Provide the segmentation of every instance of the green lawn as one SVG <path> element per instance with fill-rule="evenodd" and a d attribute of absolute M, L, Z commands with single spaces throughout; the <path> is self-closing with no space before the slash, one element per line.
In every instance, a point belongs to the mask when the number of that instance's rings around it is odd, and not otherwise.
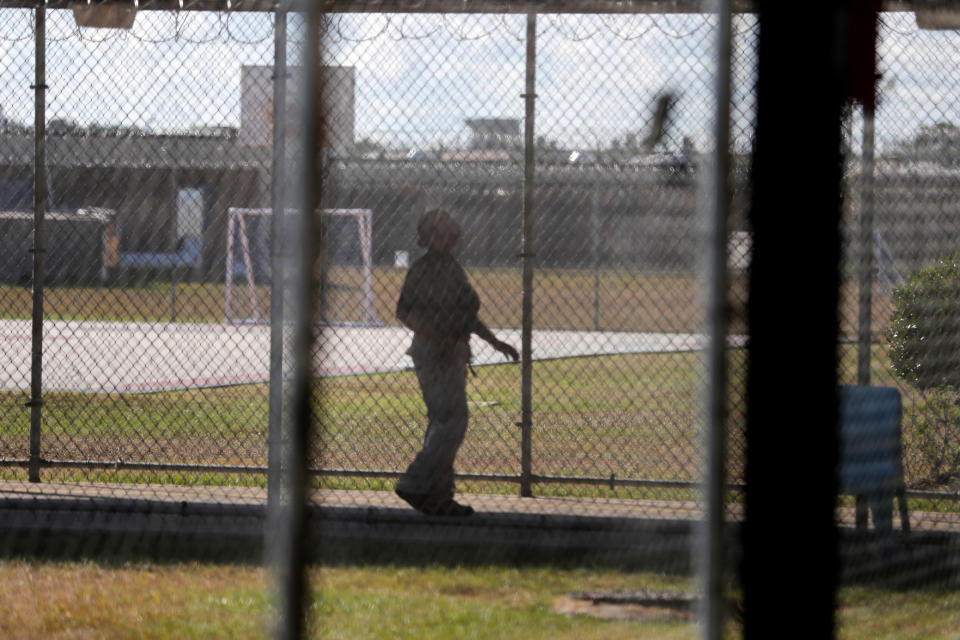
<path fill-rule="evenodd" d="M 642 272 L 620 269 L 536 269 L 533 292 L 533 321 L 535 328 L 669 332 L 697 332 L 703 328 L 704 312 L 701 302 L 701 285 L 695 274 Z M 44 304 L 46 317 L 53 319 L 108 321 L 193 322 L 212 323 L 224 321 L 224 284 L 212 283 L 176 283 L 149 281 L 138 285 L 122 287 L 80 287 L 46 286 Z M 493 327 L 520 327 L 522 318 L 522 278 L 521 269 L 497 268 L 474 268 L 467 265 L 468 274 L 482 301 L 481 316 Z M 332 321 L 357 321 L 363 318 L 362 274 L 359 268 L 336 267 L 331 270 L 326 318 Z M 389 267 L 374 267 L 372 274 L 372 286 L 376 316 L 382 323 L 397 324 L 393 314 L 405 271 Z M 32 310 L 31 292 L 28 287 L 0 284 L 0 303 L 3 318 L 29 318 Z M 841 335 L 855 335 L 858 319 L 857 282 L 842 285 L 839 310 Z M 735 279 L 730 283 L 731 333 L 744 333 L 747 280 Z M 874 336 L 881 336 L 891 315 L 890 296 L 877 293 L 873 302 L 872 319 Z M 246 284 L 236 283 L 231 314 L 236 318 L 250 317 L 252 310 Z M 270 287 L 256 286 L 260 318 L 269 318 Z"/>
<path fill-rule="evenodd" d="M 678 353 L 578 358 L 534 363 L 534 472 L 547 475 L 587 475 L 601 478 L 694 479 L 697 471 L 697 396 L 701 378 L 698 354 Z M 262 466 L 266 464 L 267 385 L 245 386 L 133 395 L 45 393 L 42 454 L 49 459 L 113 460 Z M 425 413 L 414 373 L 409 372 L 330 378 L 318 382 L 318 443 L 312 462 L 330 468 L 397 470 L 404 468 L 421 444 Z M 467 385 L 473 419 L 458 462 L 460 472 L 518 475 L 520 452 L 520 367 L 513 365 L 478 367 Z M 219 480 L 211 474 L 148 474 L 136 471 L 46 471 L 44 478 L 81 477 L 85 479 L 190 483 L 262 483 L 262 477 L 229 475 Z M 30 416 L 21 393 L 0 394 L 0 415 L 5 415 L 8 427 L 0 437 L 9 457 L 26 457 Z M 337 486 L 370 486 L 359 480 L 340 481 Z M 490 491 L 486 483 L 464 489 Z M 23 472 L 7 469 L 6 476 Z"/>
<path fill-rule="evenodd" d="M 533 470 L 534 474 L 694 481 L 700 465 L 699 398 L 704 369 L 697 353 L 671 353 L 574 358 L 533 363 Z M 42 456 L 52 459 L 265 466 L 269 390 L 262 384 L 146 394 L 45 393 L 44 398 Z M 415 454 L 422 438 L 425 411 L 413 372 L 326 378 L 317 384 L 317 436 L 311 463 L 327 468 L 400 471 Z M 461 473 L 518 475 L 520 470 L 520 368 L 515 365 L 479 366 L 468 382 L 472 422 L 458 460 Z M 46 479 L 192 484 L 263 485 L 266 480 L 259 474 L 47 469 L 43 474 Z M 1 392 L 0 415 L 5 425 L 0 441 L 4 457 L 26 459 L 29 436 L 29 412 L 23 392 Z M 733 350 L 731 354 L 729 473 L 734 482 L 742 476 L 743 414 L 742 378 L 745 351 Z M 622 486 L 613 491 L 604 486 L 540 484 L 537 492 L 554 495 L 689 497 L 680 490 L 631 492 Z M 927 467 L 912 445 L 911 421 L 904 420 L 905 461 L 908 485 L 928 476 Z M 390 481 L 329 477 L 326 487 L 384 489 Z M 886 365 L 885 349 L 874 346 L 873 383 L 897 384 Z M 840 360 L 841 382 L 855 381 L 856 345 L 843 345 Z M 468 481 L 460 486 L 465 491 L 514 493 L 516 484 Z M 0 468 L 0 478 L 23 478 L 23 468 Z M 907 417 L 918 394 L 904 388 Z"/>
<path fill-rule="evenodd" d="M 693 481 L 699 474 L 700 395 L 704 369 L 697 353 L 679 353 L 578 358 L 533 364 L 533 473 L 542 475 Z M 261 466 L 266 465 L 267 388 L 266 384 L 137 395 L 53 393 L 44 394 L 42 456 L 53 459 Z M 325 379 L 318 388 L 320 436 L 312 464 L 330 469 L 401 470 L 420 446 L 425 413 L 412 372 Z M 660 331 L 696 331 L 700 320 L 695 277 L 615 271 L 539 270 L 536 277 L 535 326 L 593 328 L 594 284 L 600 294 L 600 325 L 605 328 Z M 469 382 L 472 422 L 457 465 L 460 472 L 478 474 L 520 474 L 520 368 L 516 366 L 477 367 Z M 45 306 L 50 318 L 167 321 L 170 315 L 170 284 L 152 283 L 137 287 L 117 288 L 49 287 Z M 483 315 L 493 327 L 519 325 L 520 278 L 517 269 L 479 269 L 470 274 L 485 301 Z M 44 478 L 195 484 L 264 484 L 262 476 L 250 474 L 154 473 L 139 471 L 46 471 Z M 26 459 L 30 417 L 24 392 L 0 392 L 0 456 Z M 182 321 L 221 322 L 223 285 L 183 283 L 176 285 L 177 318 Z M 742 476 L 744 350 L 731 352 L 729 471 L 734 482 Z M 379 267 L 374 274 L 378 316 L 391 322 L 392 302 L 404 271 Z M 30 306 L 28 289 L 0 285 L 0 295 L 7 317 L 28 317 Z M 908 482 L 920 482 L 930 475 L 927 463 L 917 454 L 905 419 L 905 460 Z M 897 384 L 890 372 L 884 344 L 873 347 L 872 376 L 874 384 Z M 842 382 L 856 381 L 856 345 L 842 345 L 839 367 Z M 624 495 L 599 487 L 549 485 L 537 490 L 557 494 Z M 330 479 L 328 486 L 374 488 L 385 486 L 382 480 Z M 339 269 L 331 275 L 336 282 L 358 284 L 359 270 Z M 331 306 L 343 310 L 360 301 L 336 298 L 357 295 L 336 288 Z M 464 490 L 513 492 L 515 485 L 470 484 Z M 850 334 L 850 305 L 855 296 L 844 295 L 844 332 Z M 876 336 L 890 308 L 878 297 Z M 23 469 L 0 469 L 0 477 L 23 477 Z M 733 282 L 732 299 L 743 297 L 743 282 Z M 908 413 L 918 395 L 904 388 Z M 267 289 L 261 289 L 261 303 L 267 305 Z"/>
<path fill-rule="evenodd" d="M 333 566 L 311 571 L 313 637 L 333 638 L 504 639 L 695 638 L 697 629 L 690 623 L 605 621 L 556 613 L 553 601 L 568 592 L 606 589 L 694 589 L 691 578 L 611 569 L 472 567 Z M 699 474 L 701 364 L 698 354 L 681 353 L 580 358 L 534 363 L 534 473 L 694 481 Z M 0 560 L 0 638 L 262 638 L 271 617 L 271 586 L 261 568 L 219 565 L 50 563 Z M 49 393 L 44 395 L 43 455 L 50 458 L 245 465 L 266 465 L 267 385 L 137 395 Z M 318 444 L 312 462 L 328 467 L 399 470 L 413 457 L 422 437 L 424 410 L 413 372 L 324 379 L 318 388 Z M 838 602 L 839 638 L 852 640 L 886 638 L 956 638 L 960 622 L 960 597 L 956 592 L 932 590 L 895 591 L 858 587 L 841 590 Z M 468 386 L 473 420 L 457 466 L 462 473 L 519 473 L 520 369 L 514 365 L 478 367 Z M 696 331 L 699 321 L 695 281 L 690 277 L 605 272 L 600 276 L 601 326 L 639 330 Z M 50 317 L 107 320 L 169 320 L 170 286 L 158 284 L 132 289 L 49 289 L 47 307 Z M 593 327 L 593 273 L 538 274 L 538 327 Z M 263 486 L 263 475 L 44 469 L 44 479 Z M 484 314 L 493 326 L 519 325 L 519 272 L 489 270 L 471 274 L 485 301 Z M 0 397 L 0 455 L 10 458 L 26 458 L 30 416 L 24 393 L 1 392 Z M 222 286 L 182 284 L 175 290 L 180 321 L 215 322 L 222 321 Z M 735 481 L 741 473 L 744 351 L 731 351 L 729 472 Z M 577 485 L 537 485 L 537 494 L 690 498 L 689 490 L 637 490 Z M 388 322 L 401 271 L 381 269 L 376 273 L 377 313 Z M 7 317 L 28 317 L 30 305 L 27 290 L 0 286 Z M 874 347 L 873 377 L 876 384 L 893 384 L 882 344 Z M 392 481 L 349 479 L 325 479 L 325 486 L 383 489 Z M 855 346 L 841 347 L 841 381 L 854 381 Z M 461 483 L 461 490 L 516 492 L 510 483 Z M 908 449 L 908 482 L 924 473 Z M 1 467 L 0 477 L 25 479 L 24 469 Z M 930 509 L 956 509 L 955 503 L 940 503 Z M 904 391 L 908 409 L 917 398 Z"/>
<path fill-rule="evenodd" d="M 309 576 L 312 592 L 309 604 L 311 637 L 352 640 L 441 640 L 491 639 L 556 640 L 697 638 L 696 625 L 686 622 L 604 620 L 558 613 L 554 605 L 558 598 L 576 591 L 660 589 L 691 591 L 696 585 L 688 578 L 607 569 L 522 567 L 492 567 L 332 566 L 311 569 Z M 272 581 L 263 569 L 254 567 L 186 564 L 158 565 L 154 564 L 104 565 L 89 563 L 51 563 L 9 560 L 0 562 L 0 636 L 17 639 L 66 638 L 246 639 L 267 637 L 271 616 Z M 952 639 L 960 626 L 960 592 L 934 589 L 897 591 L 860 587 L 841 589 L 838 595 L 838 638 L 843 640 L 912 639 Z M 730 623 L 730 637 L 740 637 L 737 623 Z"/>
<path fill-rule="evenodd" d="M 535 277 L 535 325 L 539 328 L 593 329 L 684 332 L 695 331 L 701 322 L 698 281 L 692 275 L 647 273 L 624 270 L 561 270 L 539 269 Z M 50 286 L 45 289 L 44 307 L 47 317 L 58 319 L 110 321 L 203 322 L 224 322 L 224 285 L 215 283 L 176 283 L 150 281 L 136 286 L 114 287 L 76 287 Z M 520 269 L 496 268 L 472 268 L 468 267 L 469 275 L 483 303 L 482 315 L 491 326 L 517 327 L 521 325 L 522 278 Z M 334 321 L 357 321 L 363 318 L 362 271 L 358 268 L 339 267 L 331 269 L 327 319 Z M 375 267 L 372 276 L 374 303 L 378 319 L 388 324 L 396 324 L 393 314 L 405 271 L 388 267 Z M 30 288 L 0 284 L 0 300 L 5 318 L 29 318 L 32 306 Z M 252 311 L 247 284 L 234 283 L 232 315 L 236 318 L 249 317 Z M 257 285 L 256 294 L 260 317 L 269 318 L 270 288 Z"/>
<path fill-rule="evenodd" d="M 697 395 L 700 367 L 691 353 L 672 356 L 597 358 L 534 365 L 534 472 L 539 474 L 692 479 L 695 473 Z M 52 459 L 114 460 L 263 466 L 266 462 L 267 387 L 263 384 L 229 389 L 207 389 L 146 395 L 45 393 L 42 456 Z M 653 331 L 695 331 L 700 321 L 697 279 L 688 275 L 639 273 L 622 270 L 539 270 L 536 277 L 535 327 L 544 328 L 623 329 Z M 328 468 L 403 469 L 422 440 L 424 411 L 413 374 L 408 373 L 331 379 L 322 384 L 321 434 L 314 462 Z M 222 322 L 224 289 L 219 284 L 154 282 L 122 288 L 47 287 L 44 306 L 48 318 L 108 321 L 145 321 Z M 519 474 L 520 369 L 516 367 L 481 367 L 470 381 L 473 421 L 459 460 L 459 470 L 469 473 Z M 520 326 L 521 277 L 518 269 L 469 269 L 471 277 L 484 302 L 482 316 L 492 327 Z M 24 393 L 0 393 L 0 416 L 6 427 L 0 438 L 0 455 L 25 459 L 30 418 Z M 45 472 L 45 477 L 188 483 L 262 483 L 257 476 L 228 476 L 220 480 L 206 474 L 91 471 Z M 374 291 L 378 318 L 390 324 L 404 270 L 382 267 L 374 270 Z M 0 285 L 0 296 L 6 317 L 30 317 L 29 289 Z M 331 319 L 346 319 L 361 303 L 358 293 L 340 287 L 330 290 Z M 359 269 L 333 269 L 332 283 L 360 285 Z M 241 318 L 250 312 L 243 287 L 235 294 L 235 315 Z M 269 289 L 258 288 L 261 316 L 268 314 Z M 0 471 L 7 478 L 23 470 Z"/>

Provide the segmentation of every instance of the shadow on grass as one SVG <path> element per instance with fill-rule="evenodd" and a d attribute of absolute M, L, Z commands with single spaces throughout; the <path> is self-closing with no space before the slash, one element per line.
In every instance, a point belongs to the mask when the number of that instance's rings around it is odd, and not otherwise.
<path fill-rule="evenodd" d="M 310 538 L 307 542 L 306 558 L 309 564 L 333 566 L 371 565 L 468 567 L 472 566 L 549 567 L 566 569 L 587 568 L 615 568 L 627 571 L 652 571 L 667 575 L 692 576 L 691 554 L 665 554 L 653 551 L 566 549 L 560 550 L 450 543 L 440 547 L 430 542 L 399 542 L 392 544 Z M 132 535 L 125 533 L 90 532 L 74 533 L 47 533 L 39 535 L 19 535 L 9 532 L 0 536 L 0 557 L 49 561 L 91 561 L 110 565 L 134 562 L 171 563 L 193 562 L 263 566 L 269 561 L 263 539 L 244 535 L 211 537 L 206 535 L 169 533 Z"/>
<path fill-rule="evenodd" d="M 386 509 L 310 510 L 304 553 L 309 564 L 328 566 L 380 565 L 403 566 L 486 566 L 575 568 L 602 568 L 688 577 L 695 573 L 696 522 L 577 518 L 559 519 L 513 515 L 481 514 L 460 520 L 421 516 L 412 511 Z M 66 561 L 84 560 L 111 564 L 130 562 L 232 564 L 264 566 L 275 536 L 264 536 L 263 508 L 220 514 L 192 512 L 186 507 L 173 512 L 145 514 L 143 510 L 75 512 L 65 517 L 24 504 L 16 511 L 8 503 L 0 514 L 0 557 Z M 840 581 L 842 586 L 867 585 L 891 589 L 960 588 L 960 535 L 944 532 L 913 532 L 906 540 L 898 532 L 890 549 L 881 550 L 870 530 L 863 532 L 843 528 L 839 535 Z M 727 575 L 735 577 L 740 554 L 738 526 L 729 527 Z"/>

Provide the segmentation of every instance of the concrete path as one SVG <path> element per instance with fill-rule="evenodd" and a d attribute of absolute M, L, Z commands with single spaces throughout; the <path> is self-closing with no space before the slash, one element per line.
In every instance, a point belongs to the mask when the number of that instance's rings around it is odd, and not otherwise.
<path fill-rule="evenodd" d="M 50 321 L 43 325 L 43 385 L 45 390 L 116 393 L 133 393 L 266 382 L 269 378 L 270 327 L 263 325 Z M 325 327 L 318 363 L 317 375 L 342 375 L 403 370 L 412 366 L 406 352 L 412 334 L 400 327 Z M 702 348 L 704 337 L 693 334 L 560 331 L 535 331 L 532 340 L 533 356 L 536 360 L 611 354 L 688 351 Z M 30 390 L 32 353 L 31 321 L 27 320 L 0 320 L 0 390 Z M 474 365 L 501 363 L 504 358 L 474 336 Z M 520 347 L 520 336 L 518 330 L 497 330 L 498 336 Z"/>
<path fill-rule="evenodd" d="M 0 499 L 34 500 L 38 502 L 71 499 L 94 501 L 120 500 L 129 502 L 144 501 L 173 505 L 196 504 L 231 506 L 265 506 L 267 497 L 265 488 L 252 487 L 152 485 L 109 483 L 92 483 L 0 481 Z M 698 502 L 622 498 L 522 497 L 515 495 L 485 494 L 457 494 L 457 500 L 472 505 L 479 514 L 596 518 L 623 520 L 653 520 L 695 522 L 702 518 L 702 507 Z M 392 492 L 351 490 L 316 490 L 311 495 L 311 502 L 318 507 L 336 509 L 354 509 L 368 513 L 372 510 L 397 510 L 420 516 Z M 912 529 L 920 531 L 940 531 L 960 533 L 960 513 L 923 512 L 911 511 Z M 839 508 L 836 513 L 841 526 L 854 526 L 855 516 L 853 508 Z M 743 514 L 741 505 L 728 505 L 728 519 L 732 522 L 741 521 Z M 894 517 L 894 528 L 900 529 L 899 518 Z"/>

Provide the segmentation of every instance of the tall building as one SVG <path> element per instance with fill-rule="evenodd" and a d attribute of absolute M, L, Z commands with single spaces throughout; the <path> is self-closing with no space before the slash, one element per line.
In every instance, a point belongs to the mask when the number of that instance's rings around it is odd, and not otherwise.
<path fill-rule="evenodd" d="M 258 147 L 272 146 L 274 117 L 274 83 L 272 66 L 245 66 L 241 69 L 241 123 L 239 135 L 240 144 Z M 328 115 L 325 137 L 327 147 L 336 150 L 343 150 L 353 147 L 355 140 L 355 68 L 343 66 L 324 67 L 323 97 L 324 111 Z M 288 71 L 288 80 L 286 86 L 286 115 L 288 136 L 302 129 L 297 121 L 299 116 L 296 108 L 300 99 L 299 68 L 291 67 Z"/>

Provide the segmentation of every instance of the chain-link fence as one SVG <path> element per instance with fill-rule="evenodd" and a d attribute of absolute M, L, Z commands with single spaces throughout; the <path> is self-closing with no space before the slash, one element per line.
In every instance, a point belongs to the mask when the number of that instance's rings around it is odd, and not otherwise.
<path fill-rule="evenodd" d="M 392 488 L 424 444 L 426 388 L 412 367 L 411 332 L 395 315 L 405 280 L 425 251 L 418 243 L 418 221 L 427 210 L 447 209 L 463 231 L 456 254 L 481 302 L 479 317 L 499 339 L 528 355 L 522 364 L 508 363 L 495 343 L 473 336 L 466 395 L 470 425 L 456 459 L 457 491 L 479 511 L 670 522 L 699 519 L 704 385 L 703 225 L 696 203 L 713 142 L 714 15 L 555 14 L 527 15 L 346 13 L 325 16 L 323 51 L 323 158 L 315 296 L 321 345 L 315 362 L 317 435 L 309 466 L 317 501 L 335 507 L 404 508 Z M 274 13 L 139 11 L 130 30 L 78 28 L 73 11 L 48 10 L 43 25 L 29 9 L 1 9 L 5 80 L 0 90 L 0 268 L 4 360 L 0 476 L 8 490 L 244 505 L 266 501 L 268 460 L 276 448 L 288 359 L 280 357 L 294 300 L 278 300 L 292 274 L 274 268 L 295 242 L 303 21 L 296 13 L 276 24 Z M 960 117 L 954 111 L 956 33 L 920 30 L 912 14 L 884 14 L 878 39 L 882 75 L 875 114 L 852 108 L 845 122 L 846 167 L 839 368 L 841 383 L 897 387 L 903 398 L 902 447 L 904 486 L 912 533 L 956 532 L 960 458 L 950 341 L 942 345 L 932 366 L 904 333 L 916 323 L 908 308 L 938 263 L 943 278 L 955 277 L 955 209 Z M 733 18 L 731 146 L 734 198 L 729 223 L 728 519 L 739 521 L 745 444 L 746 298 L 751 236 L 746 214 L 753 133 L 757 22 L 745 13 Z M 685 567 L 689 538 L 675 544 L 653 528 L 647 551 L 663 554 L 660 568 Z M 840 523 L 853 527 L 858 506 L 852 495 L 840 497 Z M 933 366 L 944 375 L 918 379 L 917 368 Z M 41 238 L 42 277 L 35 275 L 37 237 Z"/>
<path fill-rule="evenodd" d="M 214 483 L 251 469 L 244 482 L 256 485 L 265 465 L 273 194 L 274 41 L 271 15 L 141 13 L 130 32 L 78 30 L 69 12 L 50 12 L 47 27 L 46 239 L 44 401 L 40 452 L 27 451 L 28 419 L 20 407 L 5 448 L 15 461 L 40 456 L 45 478 Z M 519 368 L 493 367 L 494 353 L 477 344 L 470 386 L 474 425 L 457 464 L 463 475 L 515 483 L 524 472 L 547 492 L 568 492 L 567 478 L 591 496 L 616 488 L 624 495 L 693 486 L 697 479 L 697 391 L 703 379 L 696 353 L 702 342 L 697 277 L 696 169 L 708 137 L 711 19 L 699 16 L 677 18 L 545 16 L 538 25 L 535 217 L 534 336 L 535 379 L 531 469 L 520 469 Z M 481 297 L 483 319 L 519 347 L 522 309 L 525 16 L 331 16 L 327 57 L 331 122 L 323 209 L 330 248 L 320 288 L 320 314 L 330 325 L 326 340 L 325 450 L 314 466 L 364 487 L 363 472 L 379 478 L 397 473 L 419 445 L 422 409 L 406 351 L 409 336 L 393 315 L 406 267 L 418 257 L 414 222 L 424 210 L 440 207 L 452 212 L 464 229 L 460 259 Z M 4 99 L 8 149 L 4 208 L 12 213 L 5 281 L 21 347 L 28 342 L 32 176 L 33 14 L 10 11 L 7 40 L 20 43 L 11 98 Z M 7 387 L 26 392 L 30 379 L 29 350 L 20 350 Z M 642 70 L 649 83 L 615 83 L 626 69 Z M 297 99 L 296 81 L 289 80 L 288 101 Z M 623 447 L 639 436 L 645 447 Z M 597 389 L 574 383 L 593 379 Z"/>
<path fill-rule="evenodd" d="M 919 319 L 910 315 L 913 300 L 924 271 L 951 259 L 957 243 L 955 214 L 951 196 L 956 178 L 951 139 L 956 118 L 951 101 L 942 99 L 958 87 L 946 61 L 955 56 L 955 32 L 922 30 L 913 14 L 885 14 L 881 17 L 878 44 L 879 73 L 877 109 L 853 109 L 845 136 L 848 151 L 844 237 L 846 245 L 841 302 L 840 379 L 842 383 L 897 386 L 903 397 L 903 467 L 909 502 L 916 507 L 912 519 L 918 528 L 952 520 L 957 510 L 954 494 L 957 468 L 948 470 L 946 461 L 956 449 L 946 415 L 938 412 L 951 403 L 936 403 L 946 391 L 935 388 L 949 380 L 946 374 L 934 384 L 922 384 L 914 375 L 917 369 L 931 369 L 930 363 L 915 359 L 920 355 L 904 342 L 906 325 Z M 957 348 L 950 339 L 924 335 L 938 345 L 938 368 L 946 368 Z M 944 311 L 934 311 L 922 301 L 920 324 Z"/>
<path fill-rule="evenodd" d="M 273 25 L 269 16 L 257 14 L 217 15 L 144 12 L 129 31 L 79 28 L 71 11 L 50 11 L 40 33 L 32 11 L 4 10 L 3 25 L 8 46 L 3 108 L 4 301 L 10 339 L 6 353 L 4 458 L 32 461 L 31 474 L 41 473 L 44 481 L 203 484 L 202 476 L 192 466 L 244 467 L 265 465 L 261 418 L 266 415 L 265 369 L 261 369 L 266 352 L 256 331 L 231 330 L 223 326 L 223 260 L 228 205 L 258 203 L 270 190 L 270 146 L 252 143 L 244 136 L 263 135 L 263 114 L 256 114 L 251 133 L 241 127 L 241 94 L 271 94 L 271 83 L 258 72 L 273 65 Z M 47 212 L 43 227 L 43 361 L 30 362 L 33 213 L 36 197 Z M 35 125 L 32 87 L 45 84 L 46 107 L 40 190 L 33 178 Z M 45 79 L 35 79 L 35 36 L 45 38 Z M 42 415 L 33 425 L 24 408 L 25 393 Z M 43 400 L 30 380 L 41 365 Z M 252 385 L 229 389 L 231 382 Z M 27 449 L 31 427 L 35 443 Z"/>

